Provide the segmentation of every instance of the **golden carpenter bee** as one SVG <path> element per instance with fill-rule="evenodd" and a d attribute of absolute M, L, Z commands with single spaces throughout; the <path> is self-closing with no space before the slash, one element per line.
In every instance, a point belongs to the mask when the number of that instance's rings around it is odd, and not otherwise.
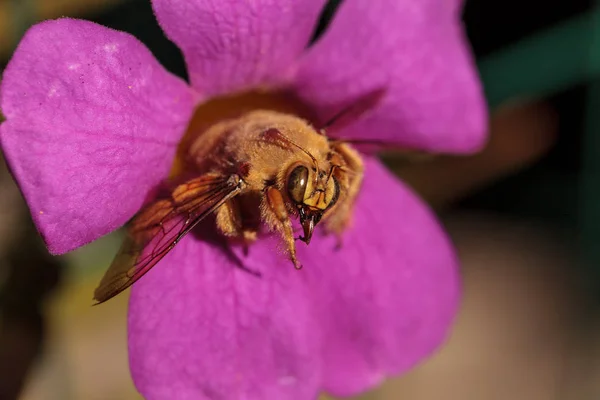
<path fill-rule="evenodd" d="M 322 223 L 328 232 L 340 235 L 349 223 L 352 209 L 363 179 L 363 163 L 358 152 L 347 142 L 332 140 L 305 120 L 293 115 L 271 111 L 257 110 L 215 124 L 196 138 L 189 148 L 188 157 L 193 170 L 187 171 L 191 176 L 173 187 L 168 196 L 159 199 L 143 208 L 132 220 L 127 229 L 127 236 L 119 252 L 94 293 L 94 299 L 101 303 L 120 293 L 139 279 L 167 254 L 179 241 L 207 216 L 214 213 L 218 230 L 226 236 L 250 244 L 256 239 L 261 224 L 281 235 L 289 258 L 295 267 L 300 269 L 301 265 L 297 257 L 292 219 L 298 219 L 304 233 L 299 239 L 309 245 L 316 225 Z"/>

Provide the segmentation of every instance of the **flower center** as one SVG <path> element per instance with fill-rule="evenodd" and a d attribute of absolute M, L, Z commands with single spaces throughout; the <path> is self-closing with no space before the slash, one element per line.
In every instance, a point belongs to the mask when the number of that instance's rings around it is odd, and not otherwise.
<path fill-rule="evenodd" d="M 185 134 L 180 142 L 171 172 L 171 178 L 179 175 L 186 167 L 186 157 L 191 146 L 198 137 L 209 128 L 219 122 L 228 119 L 237 117 L 245 113 L 255 110 L 271 110 L 295 115 L 314 122 L 314 116 L 306 105 L 289 93 L 285 92 L 276 92 L 254 91 L 240 94 L 212 99 L 198 106 L 193 115 Z"/>

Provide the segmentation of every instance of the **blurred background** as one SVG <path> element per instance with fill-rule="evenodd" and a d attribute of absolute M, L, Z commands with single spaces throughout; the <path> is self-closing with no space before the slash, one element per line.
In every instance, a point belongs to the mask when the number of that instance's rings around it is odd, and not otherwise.
<path fill-rule="evenodd" d="M 464 18 L 481 73 L 491 111 L 489 145 L 479 154 L 466 157 L 443 156 L 418 158 L 386 154 L 383 160 L 437 210 L 459 250 L 465 291 L 464 302 L 450 340 L 439 353 L 408 374 L 387 383 L 359 399 L 600 399 L 600 328 L 598 316 L 600 291 L 600 178 L 600 12 L 591 1 L 567 1 L 544 4 L 519 0 L 466 0 Z M 93 290 L 117 248 L 118 237 L 110 236 L 64 257 L 50 258 L 29 220 L 26 208 L 2 161 L 0 171 L 0 399 L 47 400 L 116 400 L 141 399 L 132 385 L 127 366 L 125 318 L 128 295 L 120 296 L 100 307 L 90 308 Z M 146 44 L 168 69 L 185 77 L 184 65 L 177 49 L 162 36 L 147 0 L 0 0 L 0 72 L 5 65 L 23 32 L 36 21 L 63 16 L 86 18 L 133 34 Z M 331 13 L 339 1 L 331 1 Z"/>

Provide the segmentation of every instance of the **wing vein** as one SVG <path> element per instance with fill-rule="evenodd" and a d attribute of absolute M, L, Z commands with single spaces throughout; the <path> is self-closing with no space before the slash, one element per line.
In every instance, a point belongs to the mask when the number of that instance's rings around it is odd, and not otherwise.
<path fill-rule="evenodd" d="M 142 277 L 167 254 L 192 230 L 205 218 L 243 190 L 244 183 L 238 175 L 234 175 L 226 177 L 214 174 L 206 174 L 180 185 L 174 189 L 170 198 L 156 201 L 143 209 L 133 218 L 127 230 L 127 236 L 113 262 L 105 274 L 94 294 L 94 298 L 99 304 L 108 300 L 126 289 Z"/>

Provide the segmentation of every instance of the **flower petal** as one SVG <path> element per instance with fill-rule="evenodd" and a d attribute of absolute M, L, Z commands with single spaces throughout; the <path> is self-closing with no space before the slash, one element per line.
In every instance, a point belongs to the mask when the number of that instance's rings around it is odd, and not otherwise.
<path fill-rule="evenodd" d="M 67 252 L 117 228 L 124 223 L 139 209 L 149 192 L 168 172 L 178 140 L 184 131 L 194 105 L 193 94 L 183 81 L 164 70 L 145 46 L 129 34 L 115 31 L 86 21 L 59 19 L 38 24 L 27 32 L 6 69 L 0 89 L 0 107 L 7 119 L 0 127 L 0 140 L 9 165 L 27 201 L 36 224 L 52 253 Z"/>
<path fill-rule="evenodd" d="M 211 95 L 227 94 L 247 89 L 253 86 L 278 85 L 284 81 L 300 54 L 306 46 L 315 28 L 319 15 L 325 4 L 326 0 L 285 0 L 281 1 L 267 0 L 239 1 L 231 0 L 153 0 L 152 2 L 158 21 L 169 38 L 179 46 L 185 57 L 192 86 L 204 94 Z"/>
<path fill-rule="evenodd" d="M 320 336 L 312 311 L 306 285 L 301 275 L 286 265 L 261 265 L 262 276 L 258 277 L 238 267 L 222 248 L 199 241 L 189 234 L 152 270 L 133 287 L 129 313 L 129 340 L 130 366 L 136 387 L 147 399 L 234 399 L 257 400 L 268 399 L 289 400 L 316 399 L 321 373 L 320 360 L 317 356 Z"/>
<path fill-rule="evenodd" d="M 459 293 L 457 261 L 452 245 L 432 213 L 412 192 L 402 185 L 376 161 L 370 160 L 367 164 L 365 179 L 353 217 L 353 226 L 343 235 L 343 247 L 335 252 L 336 239 L 317 233 L 308 247 L 298 241 L 298 257 L 304 268 L 290 275 L 288 279 L 307 280 L 324 336 L 323 341 L 323 389 L 339 396 L 353 395 L 379 384 L 384 378 L 404 372 L 435 350 L 446 337 L 457 308 Z M 252 270 L 270 264 L 280 270 L 293 269 L 291 263 L 275 252 L 273 242 L 261 241 L 250 247 L 249 257 L 243 260 L 245 265 Z"/>
<path fill-rule="evenodd" d="M 345 234 L 343 250 L 335 251 L 335 239 L 318 233 L 309 246 L 299 245 L 299 257 L 305 268 L 297 272 L 288 260 L 276 250 L 279 239 L 273 236 L 259 240 L 244 259 L 237 247 L 232 253 L 188 236 L 157 266 L 134 286 L 129 311 L 129 342 L 132 374 L 138 388 L 148 399 L 257 399 L 268 398 L 306 400 L 315 398 L 318 387 L 338 395 L 352 395 L 372 387 L 388 376 L 404 372 L 439 346 L 445 337 L 457 308 L 458 292 L 456 258 L 451 245 L 432 214 L 412 193 L 402 186 L 376 161 L 368 161 L 365 183 L 357 204 L 353 227 Z M 260 279 L 236 266 L 232 259 L 234 255 L 243 262 L 244 268 L 261 273 Z"/>
<path fill-rule="evenodd" d="M 459 18 L 459 1 L 431 0 L 344 0 L 324 36 L 309 50 L 301 61 L 295 86 L 299 96 L 321 114 L 323 120 L 352 100 L 383 88 L 387 92 L 376 109 L 340 134 L 346 137 L 375 139 L 410 147 L 435 151 L 468 152 L 480 149 L 485 140 L 487 113 L 481 87 Z"/>

